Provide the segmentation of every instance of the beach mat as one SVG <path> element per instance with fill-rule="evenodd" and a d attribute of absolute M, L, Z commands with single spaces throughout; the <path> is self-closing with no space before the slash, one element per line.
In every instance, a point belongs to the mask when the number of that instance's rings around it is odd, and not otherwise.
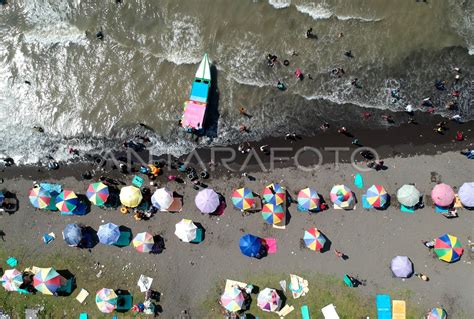
<path fill-rule="evenodd" d="M 407 207 L 401 204 L 400 207 L 401 212 L 407 213 L 414 214 L 415 210 L 415 209 L 411 207 Z"/>

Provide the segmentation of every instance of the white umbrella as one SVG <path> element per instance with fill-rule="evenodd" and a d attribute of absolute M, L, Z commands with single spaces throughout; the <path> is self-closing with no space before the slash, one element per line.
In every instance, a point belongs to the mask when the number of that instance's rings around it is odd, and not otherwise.
<path fill-rule="evenodd" d="M 420 200 L 421 194 L 415 186 L 407 184 L 404 184 L 397 192 L 397 200 L 403 205 L 408 207 L 412 207 L 416 205 Z"/>
<path fill-rule="evenodd" d="M 190 242 L 195 239 L 196 239 L 197 233 L 197 226 L 194 224 L 192 220 L 187 219 L 183 219 L 175 225 L 175 235 L 184 242 Z"/>
<path fill-rule="evenodd" d="M 160 188 L 155 191 L 151 198 L 153 206 L 157 207 L 159 209 L 167 210 L 172 204 L 174 199 L 173 196 L 173 192 L 169 190 L 166 188 Z"/>

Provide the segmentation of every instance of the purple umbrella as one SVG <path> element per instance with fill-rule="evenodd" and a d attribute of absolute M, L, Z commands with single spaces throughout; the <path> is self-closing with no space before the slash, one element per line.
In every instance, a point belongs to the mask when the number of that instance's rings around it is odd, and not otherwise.
<path fill-rule="evenodd" d="M 413 273 L 413 265 L 409 258 L 406 256 L 397 256 L 391 260 L 391 268 L 392 272 L 396 277 L 401 278 L 406 278 L 410 277 Z"/>
<path fill-rule="evenodd" d="M 195 199 L 195 203 L 199 210 L 203 213 L 210 214 L 216 211 L 220 203 L 219 197 L 217 193 L 212 189 L 207 188 L 202 190 L 196 195 Z"/>
<path fill-rule="evenodd" d="M 466 207 L 474 207 L 474 182 L 470 182 L 468 183 L 464 183 L 460 188 L 458 192 L 459 197 L 462 204 Z"/>

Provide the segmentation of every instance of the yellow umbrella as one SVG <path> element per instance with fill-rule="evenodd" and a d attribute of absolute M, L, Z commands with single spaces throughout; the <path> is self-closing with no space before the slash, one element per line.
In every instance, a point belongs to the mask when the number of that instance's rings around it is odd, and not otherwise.
<path fill-rule="evenodd" d="M 120 194 L 120 200 L 121 202 L 124 206 L 133 208 L 138 206 L 142 200 L 143 198 L 140 189 L 134 186 L 126 186 L 121 189 Z"/>

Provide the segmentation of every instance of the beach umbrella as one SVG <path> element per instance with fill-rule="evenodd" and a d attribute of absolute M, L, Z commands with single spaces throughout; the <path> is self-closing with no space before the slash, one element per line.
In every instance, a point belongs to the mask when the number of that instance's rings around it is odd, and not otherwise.
<path fill-rule="evenodd" d="M 321 251 L 323 248 L 326 242 L 326 238 L 321 234 L 317 228 L 310 228 L 309 230 L 305 230 L 304 236 L 303 239 L 305 244 L 308 249 L 315 251 Z"/>
<path fill-rule="evenodd" d="M 153 248 L 154 244 L 154 240 L 152 235 L 150 233 L 146 232 L 141 232 L 143 233 L 138 233 L 132 241 L 133 246 L 135 247 L 137 251 L 145 253 L 151 252 Z"/>
<path fill-rule="evenodd" d="M 276 183 L 272 183 L 272 184 L 266 186 L 264 190 L 263 191 L 263 202 L 275 205 L 281 205 L 285 203 L 286 195 L 286 190 L 281 185 Z"/>
<path fill-rule="evenodd" d="M 175 234 L 178 238 L 184 242 L 190 242 L 196 239 L 197 233 L 197 227 L 193 222 L 192 220 L 188 219 L 183 219 L 175 225 Z"/>
<path fill-rule="evenodd" d="M 269 204 L 268 203 L 263 205 L 262 212 L 262 216 L 265 221 L 269 224 L 279 224 L 283 220 L 285 216 L 285 212 L 282 205 L 279 205 Z"/>
<path fill-rule="evenodd" d="M 445 310 L 442 308 L 432 308 L 429 313 L 427 319 L 445 319 L 447 318 L 447 314 Z"/>
<path fill-rule="evenodd" d="M 397 199 L 399 203 L 403 205 L 408 207 L 412 207 L 419 203 L 421 195 L 421 194 L 417 188 L 414 185 L 406 184 L 397 190 Z"/>
<path fill-rule="evenodd" d="M 255 199 L 252 191 L 248 188 L 239 188 L 241 189 L 237 189 L 233 192 L 231 200 L 234 206 L 238 209 L 245 210 L 250 209 L 255 207 Z"/>
<path fill-rule="evenodd" d="M 399 278 L 406 278 L 410 277 L 413 273 L 413 265 L 409 258 L 406 256 L 397 256 L 392 259 L 391 264 L 391 268 L 393 275 Z"/>
<path fill-rule="evenodd" d="M 227 310 L 231 312 L 236 312 L 242 310 L 243 305 L 245 300 L 245 298 L 241 290 L 242 289 L 240 289 L 236 287 L 232 287 L 232 288 L 225 290 L 220 299 L 221 303 L 222 306 Z"/>
<path fill-rule="evenodd" d="M 53 295 L 62 284 L 62 278 L 57 271 L 53 268 L 40 268 L 40 270 L 34 275 L 33 280 L 33 285 L 36 290 L 44 294 Z"/>
<path fill-rule="evenodd" d="M 124 206 L 133 208 L 138 206 L 142 200 L 143 198 L 140 189 L 134 186 L 126 186 L 121 189 L 119 197 L 121 202 Z"/>
<path fill-rule="evenodd" d="M 106 313 L 110 313 L 114 311 L 117 307 L 117 305 L 118 297 L 114 291 L 114 290 L 106 288 L 103 288 L 97 292 L 95 301 L 98 308 L 101 312 Z"/>
<path fill-rule="evenodd" d="M 100 243 L 107 245 L 112 245 L 118 242 L 118 241 L 120 237 L 120 231 L 119 226 L 113 223 L 108 223 L 106 224 L 100 225 L 98 230 L 97 233 L 98 238 Z"/>
<path fill-rule="evenodd" d="M 55 204 L 59 211 L 64 212 L 70 212 L 74 211 L 77 207 L 79 203 L 79 200 L 76 194 L 71 190 L 64 190 L 56 197 Z"/>
<path fill-rule="evenodd" d="M 5 196 L 3 192 L 0 192 L 0 205 L 3 205 L 5 198 Z"/>
<path fill-rule="evenodd" d="M 32 205 L 36 208 L 43 209 L 47 208 L 50 204 L 51 200 L 51 196 L 49 192 L 44 189 L 40 187 L 35 187 L 34 189 L 33 187 L 29 193 L 29 199 Z"/>
<path fill-rule="evenodd" d="M 270 288 L 266 288 L 259 292 L 259 293 L 257 297 L 257 304 L 260 309 L 267 312 L 271 312 L 278 311 L 278 310 L 281 306 L 281 299 L 276 290 Z"/>
<path fill-rule="evenodd" d="M 22 273 L 15 269 L 9 269 L 5 271 L 3 275 L 0 279 L 0 281 L 2 285 L 5 289 L 7 291 L 18 291 L 23 283 L 23 278 Z"/>
<path fill-rule="evenodd" d="M 369 204 L 373 207 L 378 208 L 383 208 L 386 204 L 388 199 L 388 195 L 386 191 L 383 186 L 379 185 L 373 185 L 367 190 L 366 195 L 366 199 Z"/>
<path fill-rule="evenodd" d="M 313 189 L 309 188 L 305 188 L 298 193 L 297 199 L 298 203 L 298 207 L 302 210 L 307 211 L 315 210 L 319 208 L 320 201 L 318 193 Z"/>
<path fill-rule="evenodd" d="M 470 182 L 468 183 L 464 183 L 460 188 L 458 192 L 459 197 L 462 204 L 466 207 L 473 207 L 474 209 L 474 182 Z"/>
<path fill-rule="evenodd" d="M 220 200 L 218 195 L 213 189 L 207 188 L 198 192 L 198 193 L 195 198 L 195 203 L 198 208 L 202 213 L 209 214 L 215 212 L 220 204 Z"/>
<path fill-rule="evenodd" d="M 89 185 L 87 191 L 86 190 L 86 195 L 90 202 L 97 206 L 103 206 L 106 202 L 109 196 L 109 190 L 108 186 L 101 182 L 97 182 Z"/>
<path fill-rule="evenodd" d="M 447 262 L 454 262 L 460 259 L 460 258 L 463 253 L 463 249 L 457 237 L 453 236 L 449 234 L 445 234 L 435 239 L 434 251 L 440 260 Z"/>
<path fill-rule="evenodd" d="M 260 238 L 250 234 L 245 234 L 240 238 L 239 242 L 239 246 L 242 254 L 249 257 L 258 257 L 261 250 L 262 244 Z"/>
<path fill-rule="evenodd" d="M 80 227 L 76 224 L 68 224 L 64 229 L 63 233 L 63 237 L 66 243 L 70 246 L 74 246 L 74 247 L 79 245 L 82 239 L 82 231 Z"/>
<path fill-rule="evenodd" d="M 334 204 L 342 208 L 348 208 L 352 205 L 354 200 L 352 191 L 346 186 L 344 185 L 335 185 L 331 190 L 330 194 L 330 198 L 333 203 Z"/>
<path fill-rule="evenodd" d="M 435 204 L 439 206 L 444 207 L 450 206 L 453 202 L 455 198 L 455 195 L 454 191 L 451 186 L 448 185 L 443 183 L 440 183 L 435 186 L 432 191 L 431 194 L 432 199 Z"/>
<path fill-rule="evenodd" d="M 166 188 L 160 188 L 155 191 L 151 198 L 152 205 L 159 209 L 167 210 L 172 204 L 174 200 L 173 194 L 174 193 Z"/>

